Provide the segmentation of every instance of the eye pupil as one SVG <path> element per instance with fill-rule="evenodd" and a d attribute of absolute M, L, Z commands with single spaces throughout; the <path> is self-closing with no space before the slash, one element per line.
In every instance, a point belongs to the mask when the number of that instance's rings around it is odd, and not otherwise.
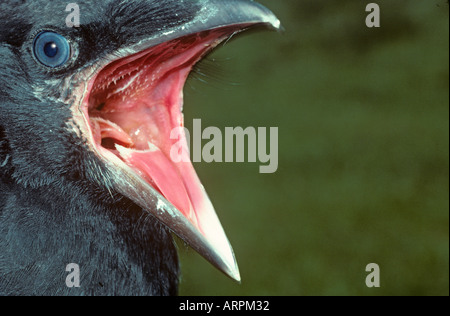
<path fill-rule="evenodd" d="M 47 56 L 51 58 L 55 57 L 58 53 L 58 49 L 57 44 L 53 42 L 48 42 L 44 47 L 44 51 Z"/>

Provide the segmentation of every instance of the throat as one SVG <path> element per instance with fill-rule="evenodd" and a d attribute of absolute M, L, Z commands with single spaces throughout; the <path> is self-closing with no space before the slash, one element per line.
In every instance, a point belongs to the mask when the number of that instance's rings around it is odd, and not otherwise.
<path fill-rule="evenodd" d="M 142 293 L 139 295 L 164 296 L 173 296 L 178 294 L 179 276 L 179 262 L 177 252 L 172 235 L 168 229 L 153 217 L 145 212 L 134 204 L 130 205 L 125 213 L 121 210 L 116 213 L 113 222 L 117 228 L 117 232 L 120 242 L 125 248 L 121 250 L 120 246 L 115 249 L 120 251 L 110 256 L 119 260 L 117 268 L 122 275 L 126 275 L 133 294 L 136 293 Z M 121 265 L 121 262 L 127 262 L 127 265 Z M 116 289 L 119 290 L 120 285 L 116 285 Z"/>

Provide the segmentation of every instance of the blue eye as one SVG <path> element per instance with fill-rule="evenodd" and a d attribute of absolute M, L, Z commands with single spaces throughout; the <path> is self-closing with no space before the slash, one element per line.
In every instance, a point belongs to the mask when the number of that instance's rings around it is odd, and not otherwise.
<path fill-rule="evenodd" d="M 34 54 L 37 60 L 44 65 L 52 68 L 56 68 L 62 66 L 69 60 L 71 53 L 70 45 L 66 39 L 66 38 L 56 33 L 48 31 L 44 31 L 37 35 L 35 39 L 33 44 L 34 48 L 33 47 Z"/>

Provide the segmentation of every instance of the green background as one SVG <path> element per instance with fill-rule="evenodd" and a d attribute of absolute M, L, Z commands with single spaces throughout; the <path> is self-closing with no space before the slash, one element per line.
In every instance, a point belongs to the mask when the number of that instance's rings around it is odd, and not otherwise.
<path fill-rule="evenodd" d="M 381 6 L 381 29 L 368 29 L 365 24 L 365 6 L 372 1 L 350 0 L 266 0 L 261 2 L 277 14 L 287 31 L 283 34 L 261 32 L 242 37 L 223 46 L 198 68 L 186 88 L 186 125 L 191 128 L 193 118 L 201 118 L 203 127 L 218 126 L 223 132 L 226 127 L 279 127 L 279 168 L 277 173 L 269 175 L 259 174 L 259 163 L 199 163 L 196 167 L 220 217 L 237 256 L 243 280 L 241 286 L 228 279 L 193 251 L 180 243 L 182 272 L 181 295 L 449 295 L 449 8 L 446 0 L 375 1 Z M 370 289 L 365 286 L 366 265 L 373 262 L 381 266 L 381 289 Z"/>

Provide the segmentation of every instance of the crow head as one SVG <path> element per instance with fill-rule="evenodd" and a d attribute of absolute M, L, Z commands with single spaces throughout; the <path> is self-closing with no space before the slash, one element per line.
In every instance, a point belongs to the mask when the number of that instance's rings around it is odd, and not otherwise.
<path fill-rule="evenodd" d="M 183 126 L 183 86 L 193 66 L 220 43 L 238 33 L 257 26 L 278 29 L 280 24 L 277 18 L 261 5 L 249 0 L 138 0 L 77 1 L 80 14 L 80 26 L 67 27 L 67 3 L 59 1 L 31 0 L 18 1 L 8 0 L 0 3 L 0 161 L 2 182 L 11 185 L 20 185 L 25 189 L 36 190 L 43 187 L 54 192 L 67 191 L 67 204 L 87 193 L 99 204 L 113 207 L 117 201 L 130 201 L 143 212 L 150 214 L 222 271 L 235 280 L 241 280 L 233 252 L 212 205 L 187 156 L 174 160 L 174 144 L 188 144 L 183 133 L 171 138 L 172 131 Z"/>

